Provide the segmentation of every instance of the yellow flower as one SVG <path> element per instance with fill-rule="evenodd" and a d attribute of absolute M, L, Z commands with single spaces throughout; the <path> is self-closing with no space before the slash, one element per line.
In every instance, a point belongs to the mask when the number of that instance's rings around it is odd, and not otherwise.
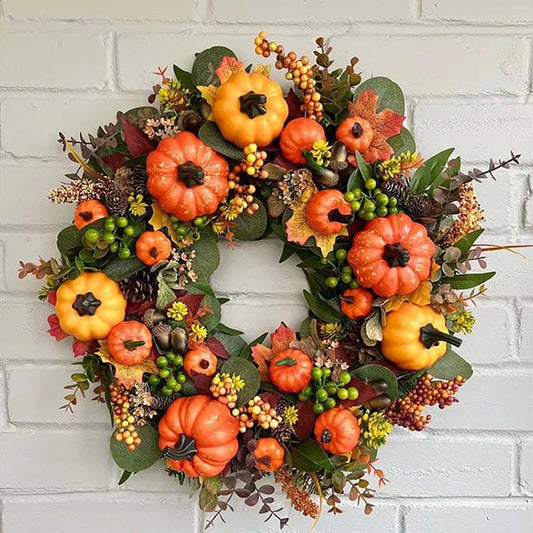
<path fill-rule="evenodd" d="M 320 327 L 320 332 L 323 337 L 328 338 L 334 338 L 340 334 L 341 330 L 341 325 L 338 323 L 327 323 L 325 324 L 321 324 Z"/>
<path fill-rule="evenodd" d="M 171 307 L 167 311 L 167 316 L 172 319 L 179 321 L 183 320 L 185 316 L 189 313 L 188 307 L 185 303 L 181 302 L 174 302 Z"/>
<path fill-rule="evenodd" d="M 189 93 L 188 89 L 182 87 L 181 82 L 175 79 L 167 79 L 166 85 L 160 88 L 157 94 L 161 106 L 167 111 L 175 110 L 178 111 L 185 108 L 187 105 L 187 97 Z"/>
<path fill-rule="evenodd" d="M 290 406 L 285 408 L 282 414 L 283 419 L 292 426 L 298 421 L 298 409 L 294 406 Z"/>
<path fill-rule="evenodd" d="M 381 162 L 378 166 L 378 171 L 383 179 L 391 179 L 402 175 L 409 177 L 412 170 L 418 168 L 423 164 L 423 160 L 420 154 L 408 152 L 402 153 L 398 156 L 394 156 L 388 160 Z"/>
<path fill-rule="evenodd" d="M 128 201 L 130 204 L 129 210 L 133 216 L 143 216 L 146 212 L 148 204 L 144 202 L 144 198 L 142 194 L 138 194 L 134 197 L 133 195 L 128 198 Z"/>
<path fill-rule="evenodd" d="M 364 410 L 357 420 L 361 429 L 361 435 L 363 443 L 371 448 L 377 448 L 385 444 L 388 436 L 392 430 L 392 425 L 387 417 L 381 412 L 374 412 L 372 413 L 368 410 Z"/>
<path fill-rule="evenodd" d="M 206 338 L 207 334 L 207 329 L 203 326 L 199 324 L 192 324 L 191 329 L 197 341 L 200 342 L 204 340 Z"/>
<path fill-rule="evenodd" d="M 311 153 L 316 162 L 320 165 L 325 165 L 328 161 L 331 156 L 331 147 L 326 140 L 319 140 L 314 142 L 313 147 Z"/>
<path fill-rule="evenodd" d="M 472 333 L 473 328 L 475 323 L 475 319 L 471 311 L 467 309 L 456 312 L 451 315 L 447 317 L 450 322 L 450 329 L 455 332 L 459 333 L 468 334 Z"/>

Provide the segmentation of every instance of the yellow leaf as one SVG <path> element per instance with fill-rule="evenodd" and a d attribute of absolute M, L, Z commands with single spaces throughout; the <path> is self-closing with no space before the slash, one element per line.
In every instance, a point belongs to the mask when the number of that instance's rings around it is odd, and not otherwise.
<path fill-rule="evenodd" d="M 211 85 L 207 86 L 198 86 L 198 90 L 199 90 L 203 98 L 206 100 L 209 105 L 213 104 L 218 87 L 214 85 Z"/>
<path fill-rule="evenodd" d="M 387 300 L 384 305 L 384 310 L 388 312 L 397 310 L 404 302 L 408 301 L 414 304 L 422 306 L 429 304 L 431 299 L 432 284 L 429 280 L 425 280 L 412 292 L 406 295 L 395 295 Z"/>
<path fill-rule="evenodd" d="M 175 243 L 181 248 L 185 247 L 191 244 L 186 242 L 182 239 L 178 238 L 175 230 L 172 225 L 171 215 L 168 213 L 162 210 L 156 202 L 152 202 L 152 208 L 153 214 L 149 221 L 149 223 L 155 230 L 159 230 L 163 228 L 166 228 L 171 239 Z"/>
<path fill-rule="evenodd" d="M 271 66 L 269 65 L 261 65 L 259 64 L 254 67 L 253 72 L 261 74 L 268 78 L 270 78 L 271 70 Z"/>
<path fill-rule="evenodd" d="M 119 383 L 128 389 L 130 389 L 137 383 L 141 383 L 143 378 L 143 373 L 158 374 L 158 369 L 154 361 L 149 357 L 141 363 L 134 365 L 124 365 L 116 361 L 107 350 L 107 341 L 100 341 L 101 348 L 96 353 L 101 359 L 103 361 L 111 364 L 115 369 L 115 377 Z"/>

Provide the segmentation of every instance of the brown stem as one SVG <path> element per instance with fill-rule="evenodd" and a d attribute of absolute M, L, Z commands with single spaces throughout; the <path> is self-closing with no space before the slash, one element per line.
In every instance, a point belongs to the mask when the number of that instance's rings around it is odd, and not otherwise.
<path fill-rule="evenodd" d="M 401 243 L 398 242 L 393 244 L 387 244 L 384 251 L 383 258 L 388 264 L 390 268 L 397 267 L 405 267 L 409 263 L 410 257 L 409 251 L 403 247 Z"/>
<path fill-rule="evenodd" d="M 182 433 L 173 448 L 167 447 L 163 450 L 162 455 L 165 459 L 166 458 L 173 460 L 179 460 L 186 459 L 190 461 L 194 457 L 197 452 L 195 440 Z"/>
<path fill-rule="evenodd" d="M 129 351 L 133 351 L 137 348 L 146 345 L 145 341 L 136 341 L 132 339 L 129 339 L 122 342 L 125 348 Z"/>
<path fill-rule="evenodd" d="M 192 161 L 188 161 L 178 166 L 178 180 L 182 182 L 189 188 L 199 185 L 203 184 L 204 178 L 204 174 L 203 169 L 199 166 L 195 165 Z"/>
<path fill-rule="evenodd" d="M 355 122 L 352 128 L 352 130 L 353 136 L 357 139 L 362 136 L 363 132 L 363 128 L 359 122 Z"/>
<path fill-rule="evenodd" d="M 72 305 L 72 308 L 78 312 L 79 316 L 85 316 L 87 315 L 94 316 L 97 308 L 101 305 L 101 301 L 95 298 L 95 297 L 91 291 L 86 293 L 77 295 L 75 301 Z"/>
<path fill-rule="evenodd" d="M 291 367 L 296 365 L 297 364 L 296 360 L 290 357 L 287 357 L 275 363 L 276 366 L 287 366 Z"/>
<path fill-rule="evenodd" d="M 337 222 L 345 224 L 349 224 L 354 221 L 355 215 L 352 213 L 348 214 L 344 214 L 340 213 L 339 209 L 333 209 L 328 215 L 328 219 L 332 222 Z"/>
<path fill-rule="evenodd" d="M 248 115 L 248 117 L 252 119 L 258 116 L 266 114 L 267 112 L 265 105 L 267 101 L 267 97 L 263 94 L 254 93 L 252 90 L 247 93 L 239 97 L 240 105 L 240 111 Z"/>
<path fill-rule="evenodd" d="M 446 342 L 456 347 L 462 346 L 462 340 L 450 334 L 445 333 L 439 330 L 430 323 L 420 329 L 420 340 L 424 346 L 428 349 L 442 341 Z"/>

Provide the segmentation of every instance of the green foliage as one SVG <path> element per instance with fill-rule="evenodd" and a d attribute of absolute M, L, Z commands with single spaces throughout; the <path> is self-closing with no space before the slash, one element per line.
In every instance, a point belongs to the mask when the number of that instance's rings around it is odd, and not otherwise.
<path fill-rule="evenodd" d="M 454 247 L 460 249 L 461 253 L 460 261 L 464 261 L 468 258 L 469 252 L 475 242 L 481 235 L 484 231 L 484 229 L 479 229 L 469 233 L 457 241 L 454 245 Z"/>
<path fill-rule="evenodd" d="M 220 65 L 224 57 L 236 57 L 233 51 L 226 47 L 222 46 L 215 46 L 198 53 L 193 64 L 191 75 L 192 82 L 197 86 L 220 85 L 220 82 L 215 72 L 215 71 Z"/>
<path fill-rule="evenodd" d="M 238 399 L 238 405 L 243 405 L 253 398 L 259 390 L 260 382 L 260 375 L 257 367 L 251 362 L 246 359 L 234 356 L 227 360 L 221 367 L 221 373 L 225 373 L 238 375 L 244 380 L 245 386 L 237 393 Z"/>
<path fill-rule="evenodd" d="M 210 294 L 206 294 L 201 290 L 196 287 L 190 286 L 192 287 L 187 287 L 187 292 L 194 294 L 204 294 L 204 297 L 202 301 L 202 305 L 207 305 L 211 311 L 204 316 L 200 318 L 200 323 L 206 327 L 209 331 L 213 330 L 217 327 L 220 322 L 221 318 L 221 304 L 218 299 Z"/>
<path fill-rule="evenodd" d="M 239 160 L 244 157 L 244 151 L 224 138 L 215 122 L 211 121 L 206 121 L 201 127 L 198 133 L 198 137 L 207 145 L 221 154 L 231 159 Z"/>
<path fill-rule="evenodd" d="M 138 472 L 146 469 L 153 465 L 160 458 L 161 454 L 158 445 L 158 432 L 148 424 L 147 426 L 138 427 L 137 431 L 142 442 L 133 452 L 129 451 L 127 446 L 124 441 L 117 442 L 113 434 L 111 437 L 110 444 L 111 454 L 116 464 L 121 468 L 128 472 Z"/>
<path fill-rule="evenodd" d="M 246 345 L 241 351 L 239 355 L 239 357 L 246 359 L 249 359 L 251 356 L 253 346 L 257 345 L 258 344 L 262 344 L 268 335 L 268 333 L 264 333 Z"/>
<path fill-rule="evenodd" d="M 462 290 L 470 289 L 478 286 L 483 284 L 494 276 L 497 272 L 487 272 L 483 273 L 459 274 L 452 277 L 444 277 L 440 279 L 443 284 L 449 284 L 453 289 Z"/>
<path fill-rule="evenodd" d="M 423 193 L 432 186 L 433 182 L 439 178 L 444 169 L 449 158 L 454 150 L 454 148 L 451 148 L 444 150 L 426 160 L 423 166 L 419 167 L 412 176 L 410 184 L 412 191 L 417 194 L 421 194 Z"/>
<path fill-rule="evenodd" d="M 393 372 L 384 366 L 375 364 L 367 364 L 356 369 L 350 372 L 352 376 L 362 381 L 369 382 L 376 380 L 384 380 L 387 384 L 387 388 L 383 393 L 394 401 L 398 396 L 398 386 L 397 379 Z"/>
<path fill-rule="evenodd" d="M 416 143 L 414 137 L 408 129 L 403 127 L 399 134 L 392 137 L 387 140 L 388 144 L 392 147 L 394 151 L 394 155 L 397 156 L 408 151 L 412 153 L 416 152 Z"/>
<path fill-rule="evenodd" d="M 178 66 L 174 64 L 173 69 L 175 78 L 179 81 L 184 88 L 192 92 L 196 92 L 197 90 L 195 85 L 192 80 L 192 74 L 182 69 Z"/>
<path fill-rule="evenodd" d="M 471 365 L 455 352 L 452 349 L 448 348 L 447 352 L 430 367 L 426 372 L 435 378 L 445 380 L 452 380 L 459 375 L 468 380 L 472 376 L 473 372 Z"/>
<path fill-rule="evenodd" d="M 327 471 L 333 472 L 335 469 L 328 457 L 326 453 L 318 443 L 314 440 L 308 439 L 298 444 L 297 446 L 290 449 L 293 466 L 298 469 L 307 472 L 318 472 L 323 469 Z"/>
<path fill-rule="evenodd" d="M 267 226 L 267 212 L 263 202 L 257 201 L 259 208 L 253 215 L 242 214 L 235 220 L 236 224 L 233 230 L 235 240 L 249 241 L 259 239 L 264 233 Z"/>
<path fill-rule="evenodd" d="M 354 102 L 360 94 L 372 88 L 379 97 L 377 102 L 376 111 L 378 113 L 384 109 L 388 108 L 400 115 L 404 115 L 405 109 L 405 99 L 402 90 L 398 84 L 385 77 L 374 77 L 366 80 L 357 87 L 354 94 Z"/>
<path fill-rule="evenodd" d="M 157 108 L 150 106 L 143 106 L 135 108 L 129 110 L 124 113 L 124 116 L 129 123 L 138 128 L 142 130 L 144 127 L 146 120 L 151 119 L 155 119 L 159 118 L 160 114 L 159 110 Z"/>
<path fill-rule="evenodd" d="M 121 281 L 131 276 L 147 266 L 139 260 L 135 255 L 133 255 L 126 259 L 121 259 L 118 257 L 113 257 L 106 265 L 103 269 L 103 272 L 110 278 L 116 281 Z"/>
<path fill-rule="evenodd" d="M 184 251 L 189 251 L 193 250 L 196 252 L 196 256 L 192 261 L 192 268 L 197 275 L 199 279 L 204 280 L 208 278 L 215 272 L 219 265 L 220 261 L 220 253 L 215 235 L 210 231 L 200 231 L 200 239 Z"/>
<path fill-rule="evenodd" d="M 315 296 L 304 289 L 303 294 L 308 306 L 313 313 L 319 318 L 327 322 L 341 322 L 342 318 L 340 314 L 330 303 L 325 301 L 319 297 Z"/>
<path fill-rule="evenodd" d="M 243 350 L 247 343 L 238 335 L 228 334 L 220 330 L 221 323 L 216 329 L 220 329 L 212 336 L 215 338 L 223 345 L 226 350 L 231 356 L 238 355 Z"/>

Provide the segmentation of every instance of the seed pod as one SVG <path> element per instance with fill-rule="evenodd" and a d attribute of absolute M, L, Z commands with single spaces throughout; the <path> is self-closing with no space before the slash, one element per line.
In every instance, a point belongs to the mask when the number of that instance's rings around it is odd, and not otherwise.
<path fill-rule="evenodd" d="M 170 335 L 170 341 L 173 351 L 179 355 L 183 355 L 188 349 L 187 335 L 184 329 L 178 327 L 173 329 Z"/>
<path fill-rule="evenodd" d="M 142 319 L 144 324 L 150 329 L 152 329 L 160 323 L 165 321 L 166 317 L 162 311 L 155 309 L 151 308 L 146 310 L 144 314 Z"/>
<path fill-rule="evenodd" d="M 320 171 L 316 172 L 317 177 L 316 180 L 327 187 L 333 187 L 337 185 L 339 181 L 339 175 L 335 172 L 329 169 L 321 167 L 323 168 Z"/>
<path fill-rule="evenodd" d="M 341 141 L 337 141 L 333 146 L 331 152 L 331 161 L 345 162 L 348 156 L 348 150 L 345 144 Z"/>
<path fill-rule="evenodd" d="M 170 348 L 170 344 L 171 328 L 168 324 L 160 323 L 154 327 L 152 331 L 152 334 L 157 345 L 162 351 L 168 351 Z"/>
<path fill-rule="evenodd" d="M 379 396 L 370 400 L 367 404 L 369 408 L 374 409 L 384 409 L 389 407 L 392 403 L 392 402 L 391 398 L 383 394 Z"/>
<path fill-rule="evenodd" d="M 204 122 L 204 119 L 194 111 L 190 110 L 184 111 L 186 112 L 181 113 L 178 119 L 178 126 L 180 130 L 187 131 L 196 132 Z"/>
<path fill-rule="evenodd" d="M 370 381 L 369 384 L 376 392 L 382 393 L 386 391 L 388 387 L 388 383 L 385 380 L 381 379 L 377 379 Z"/>

